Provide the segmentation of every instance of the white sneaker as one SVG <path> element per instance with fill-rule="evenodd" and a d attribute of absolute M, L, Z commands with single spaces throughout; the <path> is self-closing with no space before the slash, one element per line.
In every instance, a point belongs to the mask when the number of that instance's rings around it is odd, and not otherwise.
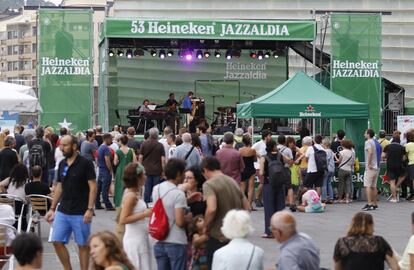
<path fill-rule="evenodd" d="M 398 201 L 395 199 L 390 199 L 389 202 L 393 203 L 397 203 Z"/>

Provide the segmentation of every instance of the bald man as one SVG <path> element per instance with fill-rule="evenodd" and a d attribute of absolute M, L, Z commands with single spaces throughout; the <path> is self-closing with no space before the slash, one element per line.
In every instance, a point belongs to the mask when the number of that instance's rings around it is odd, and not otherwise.
<path fill-rule="evenodd" d="M 191 144 L 192 142 L 191 134 L 189 133 L 184 133 L 182 136 L 183 144 L 177 147 L 173 155 L 174 158 L 178 158 L 183 160 L 186 161 L 186 169 L 188 169 L 194 166 L 199 166 L 201 161 L 201 158 L 199 153 L 197 149 Z"/>
<path fill-rule="evenodd" d="M 285 211 L 281 211 L 274 214 L 271 219 L 271 224 L 270 228 L 277 242 L 281 243 L 280 250 L 280 259 L 276 266 L 277 270 L 315 270 L 319 269 L 320 260 L 319 255 L 319 250 L 315 245 L 310 237 L 303 233 L 298 233 L 296 229 L 296 221 L 294 216 L 289 212 Z"/>

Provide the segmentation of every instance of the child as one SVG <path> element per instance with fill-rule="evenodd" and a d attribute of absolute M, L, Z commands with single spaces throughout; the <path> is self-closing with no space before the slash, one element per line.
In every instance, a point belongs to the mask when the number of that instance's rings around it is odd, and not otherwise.
<path fill-rule="evenodd" d="M 320 198 L 318 194 L 315 190 L 307 190 L 302 196 L 302 206 L 298 206 L 297 210 L 301 212 L 312 213 L 321 213 L 325 211 L 325 204 L 321 202 Z"/>
<path fill-rule="evenodd" d="M 191 246 L 192 252 L 192 257 L 189 269 L 192 270 L 207 270 L 207 260 L 205 247 L 208 237 L 206 233 L 206 229 L 203 216 L 198 214 L 193 220 L 191 228 L 192 228 L 190 235 Z"/>

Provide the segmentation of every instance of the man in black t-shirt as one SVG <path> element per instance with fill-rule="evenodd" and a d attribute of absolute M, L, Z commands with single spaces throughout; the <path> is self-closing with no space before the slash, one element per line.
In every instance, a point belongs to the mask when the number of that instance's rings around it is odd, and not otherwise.
<path fill-rule="evenodd" d="M 41 182 L 42 172 L 42 170 L 40 166 L 35 166 L 31 168 L 33 180 L 25 185 L 25 191 L 26 195 L 39 195 L 50 196 L 51 192 L 50 187 L 46 184 Z M 46 213 L 42 211 L 43 212 L 38 211 L 41 215 L 45 215 Z M 48 199 L 48 208 L 50 208 L 50 203 L 51 203 Z"/>
<path fill-rule="evenodd" d="M 398 202 L 397 197 L 397 189 L 402 182 L 404 181 L 406 174 L 405 170 L 402 165 L 405 157 L 406 152 L 404 147 L 400 145 L 400 138 L 397 136 L 395 136 L 390 144 L 386 146 L 383 150 L 383 154 L 387 159 L 387 174 L 390 180 L 390 187 L 392 195 L 392 199 L 389 201 L 394 203 Z"/>
<path fill-rule="evenodd" d="M 78 150 L 78 143 L 76 137 L 67 135 L 61 139 L 61 147 L 65 159 L 60 162 L 58 170 L 57 183 L 54 193 L 52 205 L 45 218 L 48 222 L 53 221 L 53 226 L 52 241 L 59 259 L 65 269 L 72 269 L 66 246 L 72 233 L 79 248 L 79 255 L 81 270 L 87 270 L 89 262 L 89 250 L 87 242 L 91 232 L 91 223 L 94 210 L 93 208 L 96 197 L 96 177 L 93 162 L 79 155 Z M 60 202 L 58 209 L 56 210 L 57 204 Z"/>
<path fill-rule="evenodd" d="M 35 166 L 31 168 L 33 180 L 25 185 L 25 191 L 26 195 L 38 194 L 40 195 L 49 196 L 51 192 L 50 187 L 46 184 L 41 182 L 42 172 L 42 170 L 40 166 Z"/>

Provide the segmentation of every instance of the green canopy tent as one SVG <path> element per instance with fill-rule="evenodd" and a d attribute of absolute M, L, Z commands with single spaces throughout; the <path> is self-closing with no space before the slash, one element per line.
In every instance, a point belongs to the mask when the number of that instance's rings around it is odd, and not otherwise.
<path fill-rule="evenodd" d="M 363 152 L 363 145 L 360 143 L 361 133 L 366 127 L 369 114 L 369 109 L 368 104 L 356 102 L 336 94 L 331 91 L 301 71 L 274 90 L 254 100 L 241 104 L 237 104 L 237 118 L 251 118 L 253 123 L 253 118 L 308 118 L 319 119 L 323 118 L 334 119 L 346 119 L 345 124 L 348 130 L 347 137 L 356 142 L 357 152 Z"/>
<path fill-rule="evenodd" d="M 334 93 L 301 71 L 274 90 L 254 100 L 241 104 L 237 104 L 237 118 L 263 118 L 267 117 L 282 118 L 335 118 L 358 119 L 367 119 L 369 114 L 368 105 L 350 100 Z"/>

